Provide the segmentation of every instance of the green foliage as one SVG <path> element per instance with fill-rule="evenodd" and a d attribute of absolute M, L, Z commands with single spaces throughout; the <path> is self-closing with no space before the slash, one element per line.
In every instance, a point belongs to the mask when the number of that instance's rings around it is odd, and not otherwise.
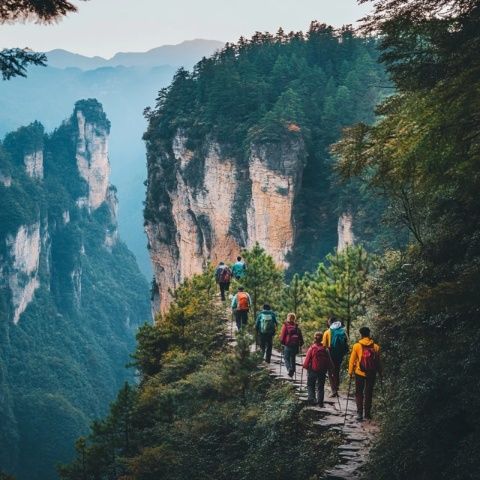
<path fill-rule="evenodd" d="M 478 381 L 480 328 L 477 287 L 480 277 L 480 233 L 478 115 L 480 106 L 479 59 L 475 52 L 480 41 L 478 1 L 410 1 L 378 4 L 365 28 L 379 30 L 382 35 L 383 58 L 399 91 L 379 108 L 383 120 L 373 127 L 358 125 L 348 130 L 335 150 L 340 155 L 338 167 L 343 176 L 360 178 L 371 190 L 383 194 L 395 221 L 409 230 L 410 245 L 401 251 L 385 253 L 377 279 L 372 284 L 372 296 L 369 314 L 374 318 L 386 361 L 388 410 L 384 412 L 381 436 L 372 456 L 367 476 L 380 479 L 472 479 L 480 477 L 480 439 Z"/>
<path fill-rule="evenodd" d="M 149 318 L 148 285 L 140 273 L 133 256 L 121 241 L 108 250 L 104 244 L 106 228 L 111 228 L 112 213 L 105 204 L 96 213 L 77 207 L 76 200 L 86 193 L 86 183 L 79 175 L 75 156 L 77 135 L 72 117 L 50 135 L 45 135 L 43 127 L 36 122 L 6 136 L 0 147 L 0 174 L 12 180 L 9 186 L 0 184 L 0 251 L 3 278 L 7 286 L 16 273 L 12 249 L 7 243 L 8 236 L 14 237 L 21 226 L 39 225 L 41 245 L 38 272 L 39 285 L 32 300 L 16 325 L 12 323 L 13 310 L 11 288 L 0 288 L 0 440 L 0 463 L 6 471 L 14 473 L 19 479 L 40 480 L 55 478 L 55 464 L 72 459 L 74 439 L 87 432 L 91 420 L 105 414 L 109 404 L 126 379 L 133 379 L 133 372 L 124 368 L 134 347 L 134 336 L 137 326 Z M 44 155 L 44 179 L 32 179 L 25 173 L 24 154 L 41 149 Z M 20 283 L 30 279 L 27 275 L 19 273 Z"/>
<path fill-rule="evenodd" d="M 279 291 L 281 288 L 283 280 L 283 272 L 274 262 L 272 258 L 257 242 L 253 248 L 242 253 L 247 266 L 245 277 L 241 281 L 245 289 L 251 296 L 253 307 L 254 318 L 256 318 L 257 313 L 261 310 L 264 303 L 269 303 L 274 309 L 279 300 Z"/>
<path fill-rule="evenodd" d="M 251 351 L 252 338 L 246 331 L 237 336 L 237 343 L 233 351 L 226 346 L 225 340 L 218 342 L 219 328 L 225 329 L 224 313 L 215 311 L 216 302 L 211 270 L 180 285 L 170 309 L 163 317 L 159 317 L 155 326 L 144 327 L 138 337 L 139 345 L 135 357 L 143 380 L 138 387 L 125 386 L 120 392 L 107 417 L 93 424 L 90 435 L 77 441 L 75 461 L 60 468 L 60 475 L 63 480 L 125 478 L 140 480 L 157 479 L 205 479 L 290 478 L 295 479 L 318 478 L 334 460 L 333 451 L 337 438 L 324 436 L 312 430 L 309 417 L 303 410 L 291 387 L 274 382 L 265 370 L 258 367 L 260 358 Z M 192 313 L 198 308 L 203 309 L 205 323 Z M 289 455 L 277 447 L 287 441 L 289 445 Z"/>
<path fill-rule="evenodd" d="M 203 161 L 211 141 L 220 143 L 223 157 L 232 158 L 238 166 L 230 232 L 242 246 L 245 242 L 246 211 L 250 200 L 251 188 L 246 169 L 251 151 L 260 147 L 266 150 L 270 169 L 280 170 L 285 168 L 280 152 L 301 151 L 304 171 L 295 206 L 297 241 L 289 262 L 293 272 L 304 272 L 326 255 L 336 245 L 339 210 L 345 203 L 351 212 L 369 218 L 372 212 L 382 212 L 381 202 L 372 205 L 372 198 L 365 194 L 347 198 L 349 193 L 336 185 L 328 146 L 338 140 L 342 128 L 355 121 L 374 122 L 374 107 L 385 94 L 383 87 L 388 85 L 383 68 L 377 64 L 377 39 L 358 36 L 348 27 L 338 30 L 313 21 L 307 33 L 257 33 L 250 39 L 241 38 L 237 44 L 227 44 L 223 50 L 199 62 L 191 73 L 180 69 L 169 87 L 159 91 L 156 108 L 145 111 L 150 126 L 144 136 L 147 145 L 148 169 L 147 196 L 144 213 L 146 221 L 165 224 L 165 232 L 170 232 L 172 223 L 169 192 L 175 188 L 177 166 L 172 150 L 173 139 L 178 132 L 188 139 L 187 147 L 193 151 L 193 158 L 187 169 L 187 180 L 197 187 L 203 176 Z M 359 222 L 358 238 L 362 238 L 364 224 L 369 231 L 372 246 L 376 248 L 376 230 L 367 222 Z"/>
<path fill-rule="evenodd" d="M 328 316 L 333 315 L 344 322 L 349 335 L 353 321 L 365 315 L 367 303 L 366 287 L 368 279 L 373 267 L 373 259 L 362 246 L 348 246 L 342 251 L 327 255 L 325 263 L 320 263 L 315 273 L 308 278 L 308 292 L 309 314 L 310 318 L 328 318 Z"/>

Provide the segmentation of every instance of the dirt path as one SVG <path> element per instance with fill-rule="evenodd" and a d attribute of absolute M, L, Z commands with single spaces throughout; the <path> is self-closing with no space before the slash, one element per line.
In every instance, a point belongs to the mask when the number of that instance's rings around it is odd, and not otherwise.
<path fill-rule="evenodd" d="M 318 419 L 312 423 L 321 430 L 332 430 L 340 432 L 344 438 L 344 442 L 338 447 L 340 462 L 333 468 L 325 472 L 323 480 L 356 480 L 361 479 L 361 468 L 367 461 L 370 448 L 378 431 L 378 427 L 374 421 L 357 422 L 355 400 L 353 394 L 354 388 L 352 384 L 351 394 L 348 403 L 348 410 L 345 422 L 345 413 L 347 405 L 346 394 L 340 393 L 339 398 L 331 398 L 331 388 L 326 384 L 324 407 L 313 406 L 307 405 L 306 386 L 306 370 L 301 375 L 303 356 L 297 356 L 297 372 L 293 379 L 288 376 L 281 353 L 277 350 L 273 350 L 270 364 L 264 363 L 264 367 L 268 369 L 272 377 L 279 381 L 288 382 L 292 384 L 300 400 L 305 403 L 305 409 L 316 413 Z M 226 314 L 226 334 L 230 344 L 235 345 L 235 328 L 231 315 Z M 252 352 L 257 348 L 252 345 Z"/>

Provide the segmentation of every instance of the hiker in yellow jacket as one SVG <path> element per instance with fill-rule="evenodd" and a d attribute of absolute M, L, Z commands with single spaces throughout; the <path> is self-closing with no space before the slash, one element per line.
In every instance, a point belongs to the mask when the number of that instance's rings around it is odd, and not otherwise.
<path fill-rule="evenodd" d="M 350 357 L 349 366 L 349 374 L 352 378 L 355 374 L 355 392 L 357 408 L 357 421 L 363 421 L 365 411 L 365 419 L 371 419 L 371 409 L 375 382 L 377 373 L 381 376 L 380 347 L 370 337 L 370 329 L 367 327 L 363 327 L 359 330 L 361 338 L 358 342 L 354 344 Z"/>

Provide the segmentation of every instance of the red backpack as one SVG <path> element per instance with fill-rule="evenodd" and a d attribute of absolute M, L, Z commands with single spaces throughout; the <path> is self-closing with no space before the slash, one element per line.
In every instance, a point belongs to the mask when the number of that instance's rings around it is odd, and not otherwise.
<path fill-rule="evenodd" d="M 376 373 L 378 369 L 378 357 L 373 345 L 369 346 L 362 345 L 362 354 L 360 362 L 360 370 L 366 374 L 367 376 Z"/>
<path fill-rule="evenodd" d="M 330 366 L 330 361 L 327 349 L 323 346 L 314 344 L 311 348 L 312 350 L 312 354 L 310 363 L 311 364 L 307 367 L 315 372 L 327 372 Z"/>
<path fill-rule="evenodd" d="M 229 283 L 231 280 L 232 274 L 229 268 L 228 267 L 224 267 L 226 268 L 223 268 L 220 274 L 220 283 Z"/>
<path fill-rule="evenodd" d="M 286 329 L 285 345 L 288 346 L 298 346 L 300 341 L 300 338 L 298 329 L 298 325 L 294 324 L 285 323 Z"/>
<path fill-rule="evenodd" d="M 246 311 L 244 310 L 248 311 L 249 310 L 249 306 L 248 295 L 246 292 L 241 292 L 237 293 L 237 310 Z"/>

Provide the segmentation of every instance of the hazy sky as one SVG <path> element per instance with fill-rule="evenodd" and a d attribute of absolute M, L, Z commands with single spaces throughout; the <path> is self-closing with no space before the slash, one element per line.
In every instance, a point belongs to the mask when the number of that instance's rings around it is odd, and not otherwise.
<path fill-rule="evenodd" d="M 79 13 L 71 15 L 56 25 L 44 26 L 30 24 L 0 25 L 0 48 L 11 47 L 29 47 L 38 51 L 46 51 L 56 48 L 61 48 L 91 56 L 99 55 L 108 57 L 119 51 L 143 51 L 165 44 L 175 44 L 187 39 L 202 38 L 235 41 L 242 35 L 249 36 L 256 31 L 276 31 L 280 25 L 286 30 L 305 30 L 311 20 L 315 19 L 337 26 L 348 23 L 353 23 L 369 9 L 364 5 L 358 6 L 356 0 L 173 0 L 91 0 L 84 3 L 73 0 L 79 7 Z"/>

